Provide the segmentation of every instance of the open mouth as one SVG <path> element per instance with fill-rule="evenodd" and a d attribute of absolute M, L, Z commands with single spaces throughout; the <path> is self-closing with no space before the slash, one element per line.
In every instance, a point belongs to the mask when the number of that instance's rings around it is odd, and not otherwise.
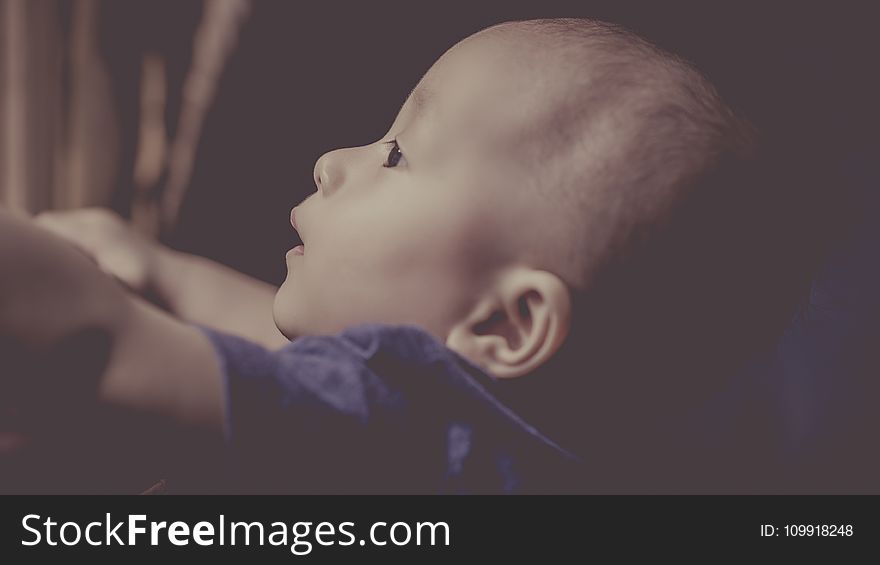
<path fill-rule="evenodd" d="M 290 222 L 294 229 L 295 239 L 295 246 L 291 249 L 289 253 L 297 255 L 304 255 L 304 242 L 300 233 L 299 228 L 297 224 L 296 217 L 296 207 L 291 211 Z"/>

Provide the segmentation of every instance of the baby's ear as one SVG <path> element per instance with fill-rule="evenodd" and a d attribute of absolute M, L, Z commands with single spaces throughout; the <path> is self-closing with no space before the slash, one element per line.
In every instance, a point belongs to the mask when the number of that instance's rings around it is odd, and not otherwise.
<path fill-rule="evenodd" d="M 528 374 L 549 360 L 562 344 L 569 332 L 571 313 L 571 297 L 566 284 L 557 276 L 547 271 L 518 267 L 503 274 L 494 286 L 486 291 L 468 315 L 451 329 L 446 340 L 447 346 L 498 378 L 511 378 Z"/>

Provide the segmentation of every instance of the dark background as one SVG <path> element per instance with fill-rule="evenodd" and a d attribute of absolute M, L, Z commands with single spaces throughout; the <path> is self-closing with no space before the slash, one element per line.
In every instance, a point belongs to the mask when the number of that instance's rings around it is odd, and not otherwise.
<path fill-rule="evenodd" d="M 386 131 L 406 96 L 432 63 L 457 41 L 492 24 L 513 19 L 571 16 L 592 17 L 618 23 L 695 63 L 711 80 L 729 103 L 747 115 L 787 153 L 786 163 L 805 184 L 802 195 L 795 186 L 779 230 L 797 229 L 798 259 L 811 258 L 801 285 L 807 292 L 774 350 L 756 357 L 719 397 L 693 416 L 693 435 L 681 441 L 716 456 L 730 478 L 742 467 L 755 477 L 739 479 L 739 485 L 759 485 L 770 492 L 877 492 L 880 457 L 875 450 L 880 392 L 880 324 L 880 270 L 875 251 L 880 244 L 877 151 L 878 99 L 876 20 L 864 5 L 776 3 L 541 1 L 537 2 L 305 2 L 257 0 L 222 76 L 218 94 L 205 123 L 191 184 L 177 225 L 166 241 L 172 246 L 215 259 L 277 285 L 285 275 L 284 255 L 296 238 L 288 222 L 290 208 L 315 190 L 311 173 L 316 159 L 327 150 L 373 142 Z M 105 2 L 105 16 L 117 25 L 105 26 L 104 52 L 116 85 L 125 147 L 135 146 L 137 97 L 136 64 L 143 50 L 156 49 L 168 54 L 171 87 L 182 80 L 201 3 L 196 1 Z M 128 168 L 123 167 L 116 205 L 125 214 L 133 154 L 128 150 Z M 168 127 L 173 134 L 178 99 L 168 105 Z M 765 464 L 779 474 L 771 482 L 763 476 Z"/>
<path fill-rule="evenodd" d="M 619 23 L 695 63 L 715 83 L 730 104 L 743 110 L 761 129 L 782 135 L 793 151 L 802 153 L 804 166 L 820 163 L 838 172 L 876 145 L 878 88 L 875 60 L 877 45 L 869 11 L 840 5 L 810 6 L 805 3 L 540 1 L 536 2 L 295 2 L 280 0 L 257 0 L 221 79 L 217 97 L 204 127 L 192 180 L 177 228 L 168 241 L 176 247 L 211 257 L 265 280 L 280 284 L 285 273 L 283 257 L 294 241 L 288 220 L 289 209 L 313 191 L 312 169 L 317 158 L 327 150 L 373 142 L 386 131 L 405 97 L 431 64 L 457 41 L 489 25 L 511 19 L 570 16 L 593 17 Z M 170 53 L 170 81 L 181 80 L 188 62 L 186 55 L 201 8 L 200 1 L 146 2 L 109 2 L 104 9 L 115 24 L 128 19 L 132 25 L 106 26 L 105 54 L 117 85 L 134 84 L 137 66 L 131 63 L 145 43 Z M 121 116 L 136 117 L 137 91 L 119 92 Z M 174 98 L 169 103 L 169 129 L 174 132 Z M 130 139 L 136 134 L 134 122 L 122 128 Z M 850 198 L 840 186 L 833 199 Z M 121 179 L 131 179 L 130 170 L 122 169 Z M 792 202 L 793 214 L 800 203 Z"/>

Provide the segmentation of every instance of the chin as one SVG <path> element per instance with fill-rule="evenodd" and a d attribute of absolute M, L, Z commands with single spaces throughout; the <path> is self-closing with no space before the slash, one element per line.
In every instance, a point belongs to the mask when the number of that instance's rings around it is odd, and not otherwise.
<path fill-rule="evenodd" d="M 279 289 L 274 298 L 272 311 L 273 319 L 277 328 L 287 339 L 292 340 L 301 333 L 295 322 L 297 318 L 292 298 L 283 286 Z"/>

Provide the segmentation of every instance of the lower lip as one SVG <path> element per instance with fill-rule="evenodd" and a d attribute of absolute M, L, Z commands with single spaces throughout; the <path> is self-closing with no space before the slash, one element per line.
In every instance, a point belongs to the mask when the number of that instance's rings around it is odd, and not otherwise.
<path fill-rule="evenodd" d="M 298 245 L 290 250 L 287 255 L 303 255 L 304 253 L 304 246 L 302 245 Z"/>

